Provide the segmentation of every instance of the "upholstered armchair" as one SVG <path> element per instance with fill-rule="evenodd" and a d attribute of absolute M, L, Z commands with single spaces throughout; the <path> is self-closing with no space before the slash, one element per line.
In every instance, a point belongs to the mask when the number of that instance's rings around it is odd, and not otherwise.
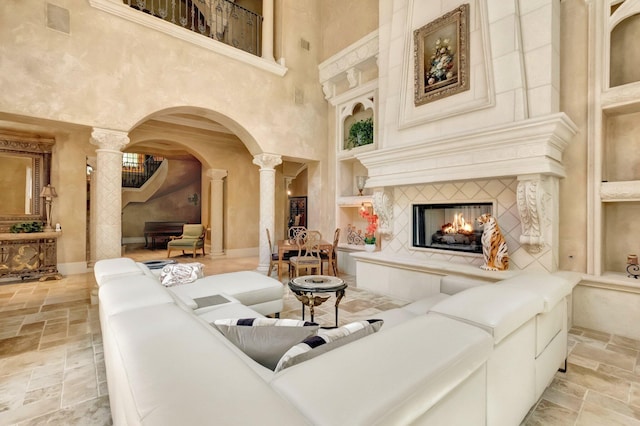
<path fill-rule="evenodd" d="M 186 250 L 193 252 L 193 257 L 195 258 L 198 249 L 202 249 L 202 254 L 205 255 L 205 245 L 204 241 L 206 230 L 202 224 L 185 224 L 183 227 L 183 234 L 180 236 L 171 238 L 167 245 L 167 257 L 170 257 L 172 250 L 180 250 L 184 255 Z"/>

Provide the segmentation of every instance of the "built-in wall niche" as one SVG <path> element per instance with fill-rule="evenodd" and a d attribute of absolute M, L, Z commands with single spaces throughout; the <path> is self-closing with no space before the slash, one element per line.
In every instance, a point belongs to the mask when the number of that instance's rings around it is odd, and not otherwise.
<path fill-rule="evenodd" d="M 615 87 L 634 82 L 640 81 L 640 53 L 637 47 L 637 43 L 640 38 L 640 14 L 634 14 L 620 21 L 610 33 L 610 87 Z"/>
<path fill-rule="evenodd" d="M 635 254 L 640 256 L 640 241 L 638 237 L 640 234 L 640 201 L 634 202 L 624 202 L 604 203 L 603 213 L 604 233 L 604 237 L 602 254 L 603 258 L 603 271 L 611 273 L 626 273 L 626 262 L 628 254 Z"/>
<path fill-rule="evenodd" d="M 493 208 L 493 203 L 451 203 L 449 204 L 413 204 L 412 209 L 412 247 L 417 248 L 425 248 L 449 250 L 471 253 L 482 253 L 481 237 L 483 230 L 478 225 L 476 219 L 483 214 L 492 214 Z"/>
<path fill-rule="evenodd" d="M 359 196 L 359 181 L 366 180 L 368 173 L 367 169 L 356 159 L 347 159 L 338 163 L 340 180 L 338 182 L 339 190 L 338 192 L 340 197 L 344 197 Z M 361 194 L 369 196 L 371 195 L 371 190 L 364 188 Z"/>
<path fill-rule="evenodd" d="M 618 181 L 629 181 L 640 180 L 640 163 L 638 160 L 640 157 L 640 112 L 631 112 L 622 114 L 610 114 L 606 116 L 606 132 L 604 148 L 603 175 L 603 180 L 611 182 Z"/>
<path fill-rule="evenodd" d="M 361 151 L 365 148 L 373 148 L 375 141 L 375 116 L 374 112 L 375 108 L 373 94 L 361 96 L 344 105 L 339 108 L 339 118 L 340 128 L 338 134 L 338 141 L 339 151 L 349 154 L 351 150 Z"/>

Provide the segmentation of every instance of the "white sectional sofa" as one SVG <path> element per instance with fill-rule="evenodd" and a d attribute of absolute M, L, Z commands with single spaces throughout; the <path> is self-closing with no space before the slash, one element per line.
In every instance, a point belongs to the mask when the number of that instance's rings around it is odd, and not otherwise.
<path fill-rule="evenodd" d="M 452 277 L 443 278 L 442 293 L 381 315 L 385 322 L 380 331 L 275 373 L 259 364 L 227 340 L 211 323 L 219 319 L 260 317 L 280 311 L 271 284 L 278 283 L 282 303 L 282 283 L 255 273 L 224 274 L 224 278 L 209 277 L 175 288 L 165 288 L 147 268 L 128 259 L 113 259 L 96 262 L 95 274 L 99 287 L 100 315 L 112 416 L 115 424 L 181 425 L 216 424 L 278 425 L 301 424 L 341 425 L 400 424 L 492 425 L 518 424 L 566 358 L 566 299 L 572 287 L 570 278 L 550 275 L 522 276 L 494 286 Z M 230 303 L 199 308 L 193 299 L 222 293 Z"/>

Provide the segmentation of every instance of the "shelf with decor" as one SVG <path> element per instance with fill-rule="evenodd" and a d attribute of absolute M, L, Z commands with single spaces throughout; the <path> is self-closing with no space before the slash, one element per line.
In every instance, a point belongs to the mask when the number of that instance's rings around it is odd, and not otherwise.
<path fill-rule="evenodd" d="M 595 63 L 599 64 L 590 75 L 589 85 L 595 89 L 590 92 L 590 114 L 594 119 L 589 131 L 588 145 L 591 154 L 588 176 L 591 185 L 588 191 L 593 195 L 590 210 L 593 225 L 589 231 L 589 239 L 593 242 L 587 251 L 592 260 L 587 268 L 591 281 L 602 283 L 612 281 L 623 287 L 632 283 L 636 285 L 638 280 L 628 276 L 627 269 L 629 255 L 640 255 L 637 237 L 640 233 L 640 223 L 633 219 L 640 215 L 640 151 L 638 147 L 640 131 L 640 74 L 636 65 L 640 57 L 637 51 L 626 47 L 635 39 L 640 26 L 640 21 L 634 9 L 610 6 L 618 2 L 611 0 L 597 4 L 595 16 L 600 16 L 603 21 L 596 24 L 596 30 L 589 46 Z"/>

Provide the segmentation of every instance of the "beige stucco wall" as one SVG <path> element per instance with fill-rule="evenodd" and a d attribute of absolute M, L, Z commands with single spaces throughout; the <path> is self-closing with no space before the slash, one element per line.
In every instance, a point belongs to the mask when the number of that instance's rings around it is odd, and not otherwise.
<path fill-rule="evenodd" d="M 92 8 L 87 1 L 57 0 L 54 4 L 70 11 L 70 34 L 47 28 L 45 0 L 0 2 L 0 57 L 9 59 L 0 62 L 0 126 L 10 128 L 17 123 L 19 128 L 32 126 L 40 134 L 43 128 L 57 139 L 52 166 L 52 182 L 60 194 L 54 207 L 54 219 L 63 223 L 64 235 L 59 241 L 59 263 L 82 262 L 86 257 L 86 199 L 85 156 L 95 156 L 96 147 L 89 143 L 92 127 L 129 131 L 158 112 L 189 107 L 231 129 L 245 144 L 244 152 L 232 152 L 226 157 L 210 152 L 203 146 L 189 146 L 189 151 L 201 151 L 202 168 L 229 168 L 230 161 L 241 161 L 237 176 L 230 175 L 225 184 L 226 219 L 239 221 L 243 226 L 230 226 L 224 240 L 237 246 L 258 247 L 258 222 L 259 168 L 251 163 L 254 154 L 265 152 L 283 155 L 287 159 L 309 159 L 317 161 L 319 173 L 311 185 L 319 185 L 327 179 L 326 152 L 326 103 L 317 80 L 318 53 L 320 45 L 318 3 L 311 0 L 286 0 L 277 2 L 283 9 L 283 25 L 280 29 L 280 56 L 285 56 L 288 71 L 284 77 L 254 67 Z M 277 201 L 283 203 L 283 175 L 277 174 Z M 310 51 L 300 48 L 300 35 L 310 42 Z M 282 224 L 282 211 L 276 216 Z M 202 212 L 208 214 L 208 204 Z M 323 197 L 317 203 L 327 202 Z"/>
<path fill-rule="evenodd" d="M 89 144 L 90 132 L 87 128 L 67 131 L 56 131 L 55 136 L 56 142 L 52 150 L 51 183 L 56 189 L 58 196 L 54 201 L 52 209 L 52 222 L 61 224 L 63 233 L 62 237 L 58 238 L 58 263 L 67 263 L 84 262 L 86 258 L 87 220 L 87 191 L 86 172 L 87 156 L 95 156 L 94 147 Z"/>
<path fill-rule="evenodd" d="M 316 62 L 304 63 L 291 58 L 291 67 L 297 69 L 283 78 L 197 47 L 159 32 L 94 9 L 85 2 L 60 0 L 56 3 L 70 11 L 71 33 L 67 34 L 47 28 L 43 12 L 47 3 L 42 0 L 0 3 L 0 40 L 2 56 L 13 60 L 0 63 L 0 75 L 3 92 L 0 102 L 0 111 L 92 126 L 127 131 L 156 111 L 186 105 L 204 108 L 239 135 L 254 154 L 261 152 L 282 153 L 303 158 L 320 158 L 324 150 L 317 137 L 325 133 L 323 117 L 313 113 L 322 105 L 320 88 L 305 91 L 305 103 L 294 104 L 294 80 L 317 82 Z M 298 25 L 316 28 L 310 13 L 308 20 L 297 18 Z M 297 141 L 284 150 L 285 141 Z"/>
<path fill-rule="evenodd" d="M 589 67 L 588 58 L 588 12 L 589 6 L 580 0 L 568 0 L 561 3 L 561 15 L 560 110 L 566 113 L 579 129 L 565 150 L 563 157 L 567 176 L 559 182 L 560 192 L 559 269 L 581 272 L 587 272 L 587 137 L 588 115 L 587 107 L 588 85 L 588 75 L 586 71 Z"/>
<path fill-rule="evenodd" d="M 378 16 L 379 0 L 351 0 L 347 1 L 339 0 L 322 0 L 320 8 L 322 19 L 322 27 L 323 35 L 320 62 L 326 59 L 360 39 L 367 35 L 378 28 Z M 382 3 L 392 3 L 390 2 L 379 2 Z"/>

